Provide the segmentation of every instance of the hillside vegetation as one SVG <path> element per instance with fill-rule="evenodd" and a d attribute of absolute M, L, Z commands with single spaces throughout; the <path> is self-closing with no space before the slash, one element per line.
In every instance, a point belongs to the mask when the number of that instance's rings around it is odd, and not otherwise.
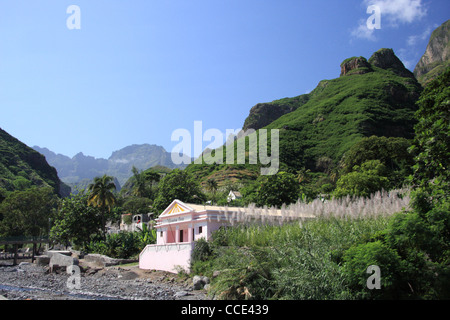
<path fill-rule="evenodd" d="M 48 164 L 44 156 L 37 152 L 9 134 L 0 128 L 0 190 L 9 191 L 24 190 L 34 186 L 43 187 L 50 187 L 56 194 L 67 195 L 70 190 L 67 186 L 62 183 L 58 177 L 56 170 Z"/>
<path fill-rule="evenodd" d="M 321 173 L 329 177 L 333 170 L 337 171 L 339 163 L 347 151 L 364 138 L 373 136 L 409 139 L 413 138 L 415 122 L 414 114 L 417 109 L 415 104 L 420 95 L 422 88 L 410 71 L 406 69 L 391 49 L 380 49 L 368 60 L 363 57 L 355 57 L 344 60 L 341 66 L 341 77 L 334 79 L 321 81 L 311 93 L 297 97 L 280 99 L 266 104 L 259 104 L 252 108 L 244 124 L 245 129 L 256 129 L 256 135 L 262 129 L 278 129 L 280 134 L 279 140 L 280 156 L 280 171 L 285 171 L 297 175 L 302 172 L 318 173 L 312 180 L 317 180 Z M 209 179 L 215 179 L 222 185 L 232 182 L 245 184 L 258 178 L 261 164 L 249 164 L 248 158 L 250 149 L 247 144 L 245 164 L 226 164 L 226 149 L 233 148 L 236 155 L 238 139 L 234 143 L 223 148 L 223 164 L 191 164 L 185 169 L 193 174 L 204 183 Z"/>

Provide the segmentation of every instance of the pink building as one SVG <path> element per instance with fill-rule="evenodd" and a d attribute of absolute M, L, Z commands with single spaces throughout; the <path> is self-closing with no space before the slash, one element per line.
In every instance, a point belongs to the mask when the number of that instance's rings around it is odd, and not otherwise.
<path fill-rule="evenodd" d="M 233 222 L 238 221 L 243 221 L 261 223 L 269 223 L 280 224 L 287 221 L 312 218 L 315 216 L 298 213 L 294 213 L 293 210 L 279 209 L 264 209 L 210 206 L 187 204 L 175 199 L 163 212 L 156 220 L 157 243 L 152 245 L 147 245 L 140 254 L 139 259 L 139 267 L 142 269 L 150 269 L 177 272 L 177 268 L 181 268 L 189 272 L 191 254 L 196 240 L 203 238 L 210 240 L 212 233 L 216 230 L 225 225 L 229 225 Z"/>
<path fill-rule="evenodd" d="M 153 245 L 147 245 L 140 254 L 139 259 L 139 267 L 142 269 L 149 269 L 162 270 L 172 272 L 177 272 L 177 268 L 181 267 L 188 272 L 191 254 L 194 247 L 194 241 L 203 238 L 210 239 L 213 231 L 217 230 L 220 226 L 229 224 L 229 220 L 226 215 L 231 213 L 233 208 L 229 208 L 199 205 L 187 204 L 175 199 L 163 212 L 156 220 L 157 243 Z"/>

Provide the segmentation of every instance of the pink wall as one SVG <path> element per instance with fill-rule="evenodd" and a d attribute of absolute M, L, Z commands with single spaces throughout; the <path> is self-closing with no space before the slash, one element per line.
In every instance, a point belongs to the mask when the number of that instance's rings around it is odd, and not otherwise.
<path fill-rule="evenodd" d="M 176 273 L 177 271 L 176 266 L 179 266 L 189 272 L 191 253 L 195 243 L 184 243 L 182 244 L 156 245 L 149 245 L 141 252 L 139 260 L 139 268 L 143 269 L 160 270 Z"/>

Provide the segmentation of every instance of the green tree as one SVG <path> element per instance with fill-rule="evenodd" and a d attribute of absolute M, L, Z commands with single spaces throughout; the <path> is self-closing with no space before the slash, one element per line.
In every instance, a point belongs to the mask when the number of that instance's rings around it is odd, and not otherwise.
<path fill-rule="evenodd" d="M 139 172 L 139 170 L 134 166 L 133 165 L 132 170 L 134 180 L 134 184 L 133 191 L 134 195 L 138 196 L 139 197 L 145 197 L 147 194 L 147 189 L 145 176 L 143 172 Z"/>
<path fill-rule="evenodd" d="M 334 197 L 340 197 L 348 195 L 355 196 L 367 197 L 379 190 L 388 189 L 389 185 L 389 181 L 386 175 L 386 167 L 378 160 L 370 160 L 365 162 L 360 166 L 354 166 L 353 171 L 340 177 L 336 184 L 336 188 L 334 192 Z"/>
<path fill-rule="evenodd" d="M 52 217 L 53 211 L 56 207 L 57 199 L 51 188 L 39 188 L 35 187 L 22 191 L 15 191 L 10 193 L 0 205 L 0 216 L 2 219 L 0 222 L 0 233 L 4 236 L 43 236 L 48 235 L 49 227 L 49 219 Z"/>
<path fill-rule="evenodd" d="M 127 213 L 138 214 L 145 214 L 149 212 L 151 203 L 152 203 L 150 199 L 141 197 L 131 196 L 129 198 L 128 196 L 122 206 L 123 211 Z"/>
<path fill-rule="evenodd" d="M 88 186 L 89 194 L 87 201 L 88 205 L 100 208 L 100 210 L 103 212 L 101 221 L 104 229 L 106 227 L 107 213 L 110 213 L 113 206 L 116 204 L 117 200 L 114 194 L 116 187 L 114 183 L 114 178 L 110 176 L 104 175 L 102 177 L 98 177 L 94 178 L 94 182 Z"/>
<path fill-rule="evenodd" d="M 345 153 L 340 162 L 341 174 L 347 174 L 353 171 L 354 166 L 360 166 L 365 162 L 371 160 L 379 160 L 386 168 L 390 182 L 390 188 L 399 188 L 404 184 L 408 176 L 412 173 L 411 169 L 414 163 L 413 157 L 408 150 L 411 145 L 411 141 L 400 137 L 384 137 L 373 136 L 366 137 L 354 145 Z"/>
<path fill-rule="evenodd" d="M 265 206 L 273 207 L 271 206 L 280 207 L 284 204 L 288 205 L 295 202 L 299 199 L 300 186 L 295 175 L 293 174 L 281 171 L 274 175 L 266 176 L 260 176 L 257 180 L 255 194 L 253 200 L 257 206 Z"/>
<path fill-rule="evenodd" d="M 104 225 L 102 223 L 103 212 L 99 208 L 88 205 L 88 194 L 81 192 L 62 200 L 58 210 L 54 218 L 50 234 L 51 239 L 55 242 L 66 245 L 73 244 L 85 248 L 90 242 L 103 236 Z"/>
<path fill-rule="evenodd" d="M 205 197 L 197 180 L 189 173 L 178 169 L 174 169 L 163 178 L 159 183 L 156 197 L 153 206 L 157 211 L 162 212 L 173 200 L 177 199 L 181 201 L 193 203 L 202 203 L 205 201 Z"/>
<path fill-rule="evenodd" d="M 443 74 L 433 81 L 429 83 L 423 92 L 417 104 L 419 108 L 416 114 L 418 122 L 414 129 L 416 134 L 410 151 L 415 155 L 415 163 L 413 170 L 412 182 L 414 186 L 422 189 L 429 198 L 439 202 L 448 201 L 450 194 L 450 67 Z"/>

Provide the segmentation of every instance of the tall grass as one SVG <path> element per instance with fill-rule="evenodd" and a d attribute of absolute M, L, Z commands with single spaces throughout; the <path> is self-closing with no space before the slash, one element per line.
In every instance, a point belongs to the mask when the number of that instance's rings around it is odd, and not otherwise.
<path fill-rule="evenodd" d="M 334 218 L 357 219 L 364 218 L 385 217 L 409 208 L 410 197 L 408 188 L 403 190 L 379 191 L 366 198 L 362 197 L 346 197 L 328 200 L 315 199 L 311 202 L 307 203 L 300 201 L 294 204 L 288 206 L 284 206 L 279 209 L 265 207 L 259 208 L 254 205 L 250 205 L 245 208 L 238 208 L 232 211 L 225 208 L 225 212 L 227 219 L 231 225 L 239 224 L 250 225 L 256 224 L 265 225 L 279 225 L 296 220 L 304 220 L 314 218 Z"/>
<path fill-rule="evenodd" d="M 380 232 L 388 226 L 389 216 L 409 206 L 409 196 L 407 190 L 389 192 L 379 192 L 367 199 L 355 198 L 334 199 L 324 202 L 316 200 L 308 204 L 299 202 L 291 206 L 277 210 L 273 208 L 258 208 L 250 206 L 241 211 L 227 215 L 234 226 L 217 230 L 210 245 L 210 258 L 205 261 L 193 262 L 193 272 L 212 276 L 214 271 L 220 271 L 220 275 L 213 279 L 210 292 L 218 298 L 235 299 L 353 299 L 352 293 L 348 287 L 348 279 L 341 266 L 344 253 L 352 245 L 376 238 Z"/>

